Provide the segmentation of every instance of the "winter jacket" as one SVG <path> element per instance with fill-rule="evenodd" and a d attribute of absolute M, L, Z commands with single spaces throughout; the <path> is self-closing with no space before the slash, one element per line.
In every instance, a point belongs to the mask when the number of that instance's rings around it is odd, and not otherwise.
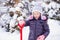
<path fill-rule="evenodd" d="M 25 26 L 30 26 L 30 32 L 28 40 L 36 40 L 38 36 L 43 35 L 45 36 L 45 39 L 47 37 L 50 31 L 49 32 L 49 27 L 47 23 L 47 20 L 42 20 L 40 16 L 38 20 L 37 20 L 33 17 L 34 18 L 27 21 L 26 22 Z"/>

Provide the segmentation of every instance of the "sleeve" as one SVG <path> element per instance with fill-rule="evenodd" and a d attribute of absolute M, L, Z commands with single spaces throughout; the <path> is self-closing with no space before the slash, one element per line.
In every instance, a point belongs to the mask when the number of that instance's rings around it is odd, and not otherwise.
<path fill-rule="evenodd" d="M 49 27 L 47 23 L 47 22 L 46 20 L 43 24 L 44 33 L 43 34 L 45 37 L 46 38 L 50 32 Z"/>
<path fill-rule="evenodd" d="M 30 25 L 29 21 L 25 21 L 25 26 L 29 26 Z"/>

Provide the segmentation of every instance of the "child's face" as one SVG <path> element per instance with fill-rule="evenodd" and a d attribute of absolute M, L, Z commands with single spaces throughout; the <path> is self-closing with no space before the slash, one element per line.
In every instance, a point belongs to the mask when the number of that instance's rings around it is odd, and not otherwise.
<path fill-rule="evenodd" d="M 41 15 L 42 14 L 37 11 L 36 11 L 32 13 L 34 14 L 33 15 L 35 19 L 38 19 Z"/>

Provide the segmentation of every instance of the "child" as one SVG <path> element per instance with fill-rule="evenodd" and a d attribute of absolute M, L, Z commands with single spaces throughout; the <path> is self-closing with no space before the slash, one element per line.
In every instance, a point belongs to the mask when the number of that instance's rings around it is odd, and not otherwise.
<path fill-rule="evenodd" d="M 42 11 L 40 7 L 34 7 L 32 12 L 33 18 L 25 22 L 25 26 L 30 26 L 30 34 L 28 40 L 46 40 L 44 39 L 48 36 L 49 32 L 49 27 L 47 23 L 47 20 L 44 20 L 41 15 L 42 15 Z M 19 22 L 20 25 L 24 24 L 24 22 L 23 20 L 20 24 Z"/>

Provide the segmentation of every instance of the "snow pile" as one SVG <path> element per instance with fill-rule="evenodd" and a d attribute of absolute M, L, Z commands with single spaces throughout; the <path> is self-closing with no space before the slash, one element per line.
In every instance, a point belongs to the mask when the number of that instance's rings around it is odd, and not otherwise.
<path fill-rule="evenodd" d="M 60 30 L 59 32 L 60 28 L 60 25 L 58 23 L 60 22 L 56 20 L 53 20 L 49 19 L 48 22 L 50 29 L 50 33 L 48 37 L 47 36 L 46 40 L 59 40 L 60 38 Z"/>
<path fill-rule="evenodd" d="M 4 27 L 2 30 L 0 27 L 0 40 L 20 40 L 20 35 L 18 31 L 13 32 L 15 33 L 5 32 L 5 31 Z"/>

